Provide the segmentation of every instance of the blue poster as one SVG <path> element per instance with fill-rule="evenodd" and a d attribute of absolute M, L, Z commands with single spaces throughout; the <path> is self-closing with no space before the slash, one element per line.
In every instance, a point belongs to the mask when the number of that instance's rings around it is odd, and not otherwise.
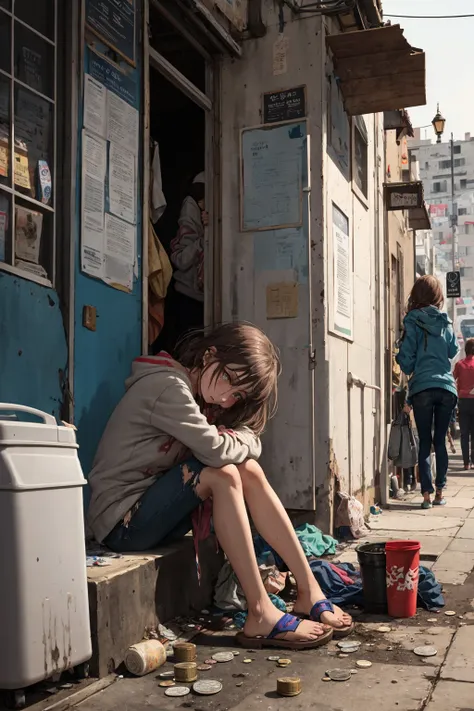
<path fill-rule="evenodd" d="M 242 231 L 265 230 L 301 226 L 303 214 L 303 178 L 306 173 L 306 145 L 306 123 L 302 121 L 297 123 L 256 128 L 242 131 L 242 222 L 241 227 Z"/>
<path fill-rule="evenodd" d="M 113 64 L 100 55 L 99 55 L 88 49 L 88 66 L 86 70 L 91 76 L 132 106 L 138 109 L 138 88 L 137 79 L 128 75 L 119 69 Z"/>
<path fill-rule="evenodd" d="M 91 30 L 109 47 L 131 64 L 135 66 L 136 61 L 135 52 L 135 23 L 136 13 L 135 6 L 136 0 L 86 0 L 86 25 Z"/>

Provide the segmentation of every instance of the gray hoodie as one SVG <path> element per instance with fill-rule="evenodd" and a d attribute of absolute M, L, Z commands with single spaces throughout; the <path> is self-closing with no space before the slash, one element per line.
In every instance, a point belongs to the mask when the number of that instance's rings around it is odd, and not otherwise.
<path fill-rule="evenodd" d="M 164 472 L 193 455 L 205 465 L 217 468 L 230 464 L 240 464 L 249 458 L 258 459 L 261 453 L 260 439 L 248 428 L 221 432 L 215 425 L 210 425 L 195 400 L 187 372 L 166 353 L 153 357 L 140 357 L 133 362 L 131 377 L 126 381 L 126 393 L 118 404 L 110 419 L 100 442 L 89 478 L 92 494 L 88 515 L 88 526 L 98 542 L 102 542 L 118 523 L 123 519 L 145 492 Z"/>

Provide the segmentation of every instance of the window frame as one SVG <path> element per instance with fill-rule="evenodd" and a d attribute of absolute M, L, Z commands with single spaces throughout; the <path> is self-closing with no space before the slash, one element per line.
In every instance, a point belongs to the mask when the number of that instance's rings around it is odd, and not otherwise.
<path fill-rule="evenodd" d="M 0 194 L 9 200 L 9 228 L 5 234 L 5 260 L 10 252 L 10 261 L 0 261 L 0 271 L 9 273 L 50 288 L 54 288 L 57 280 L 57 226 L 59 221 L 57 172 L 58 168 L 58 116 L 64 114 L 64 107 L 61 103 L 59 95 L 58 70 L 58 62 L 62 54 L 60 50 L 59 23 L 59 0 L 52 0 L 54 7 L 54 27 L 52 39 L 15 15 L 15 0 L 12 0 L 10 9 L 0 7 L 0 17 L 5 16 L 10 19 L 10 73 L 0 68 L 0 80 L 6 80 L 10 83 L 9 102 L 8 171 L 11 178 L 11 185 L 0 184 Z M 17 189 L 15 181 L 14 160 L 17 150 L 15 143 L 15 95 L 18 87 L 38 97 L 52 108 L 51 148 L 53 153 L 53 159 L 50 164 L 51 172 L 51 205 L 46 204 L 37 199 L 22 193 Z M 26 270 L 15 264 L 16 209 L 18 205 L 22 206 L 27 205 L 44 216 L 51 215 L 51 232 L 47 234 L 48 244 L 48 261 L 47 268 L 40 263 L 48 274 L 46 278 Z M 53 68 L 52 97 L 37 90 L 15 76 L 15 32 L 17 25 L 30 32 L 53 49 Z M 43 231 L 42 240 L 46 236 Z"/>
<path fill-rule="evenodd" d="M 369 206 L 369 138 L 366 124 L 364 118 L 361 116 L 352 117 L 351 128 L 351 180 L 352 190 L 367 209 Z M 365 194 L 356 181 L 355 178 L 357 171 L 356 153 L 355 146 L 356 131 L 358 132 L 366 148 L 366 163 L 365 167 L 366 175 L 366 186 L 367 194 Z"/>

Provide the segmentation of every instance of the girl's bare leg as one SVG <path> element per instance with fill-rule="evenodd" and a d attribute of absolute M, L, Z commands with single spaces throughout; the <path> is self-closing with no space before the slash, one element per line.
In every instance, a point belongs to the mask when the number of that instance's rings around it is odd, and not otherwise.
<path fill-rule="evenodd" d="M 196 493 L 203 500 L 211 496 L 213 500 L 213 522 L 219 542 L 240 582 L 248 603 L 248 617 L 244 628 L 246 636 L 269 636 L 275 625 L 282 616 L 282 612 L 273 605 L 263 585 L 256 560 L 250 526 L 244 499 L 241 479 L 238 469 L 234 466 L 227 466 L 220 469 L 204 468 L 201 473 L 199 482 L 196 486 Z M 304 620 L 295 632 L 284 633 L 285 639 L 292 639 L 296 641 L 304 641 L 316 639 L 326 631 L 323 625 Z"/>
<path fill-rule="evenodd" d="M 255 526 L 261 535 L 282 558 L 295 577 L 297 584 L 298 594 L 294 609 L 296 614 L 300 613 L 309 614 L 314 604 L 325 598 L 318 583 L 315 579 L 289 518 L 281 502 L 267 480 L 263 471 L 258 463 L 249 459 L 247 462 L 237 467 L 241 477 L 246 501 Z M 335 606 L 335 613 L 326 612 L 322 614 L 321 618 L 323 622 L 336 628 L 351 625 L 351 617 Z"/>

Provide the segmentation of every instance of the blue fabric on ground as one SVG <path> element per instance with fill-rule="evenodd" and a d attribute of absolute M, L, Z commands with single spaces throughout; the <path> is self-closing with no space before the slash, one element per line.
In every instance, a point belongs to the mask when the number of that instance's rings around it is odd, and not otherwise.
<path fill-rule="evenodd" d="M 296 528 L 295 531 L 306 557 L 320 557 L 326 555 L 335 555 L 338 543 L 337 540 L 330 536 L 322 533 L 316 526 L 308 524 L 303 524 Z M 280 570 L 288 570 L 283 561 L 278 555 L 266 542 L 260 535 L 254 536 L 254 544 L 255 550 L 259 564 L 266 563 L 269 556 L 273 555 L 275 563 Z"/>
<path fill-rule="evenodd" d="M 351 585 L 345 583 L 331 567 L 327 561 L 316 560 L 310 562 L 311 569 L 324 594 L 333 604 L 343 606 L 353 605 L 363 607 L 364 601 L 361 576 L 359 572 L 352 564 L 346 563 L 334 564 L 354 580 Z M 445 603 L 441 588 L 432 571 L 420 566 L 419 571 L 418 599 L 416 604 L 428 610 L 435 610 L 444 607 Z"/>

